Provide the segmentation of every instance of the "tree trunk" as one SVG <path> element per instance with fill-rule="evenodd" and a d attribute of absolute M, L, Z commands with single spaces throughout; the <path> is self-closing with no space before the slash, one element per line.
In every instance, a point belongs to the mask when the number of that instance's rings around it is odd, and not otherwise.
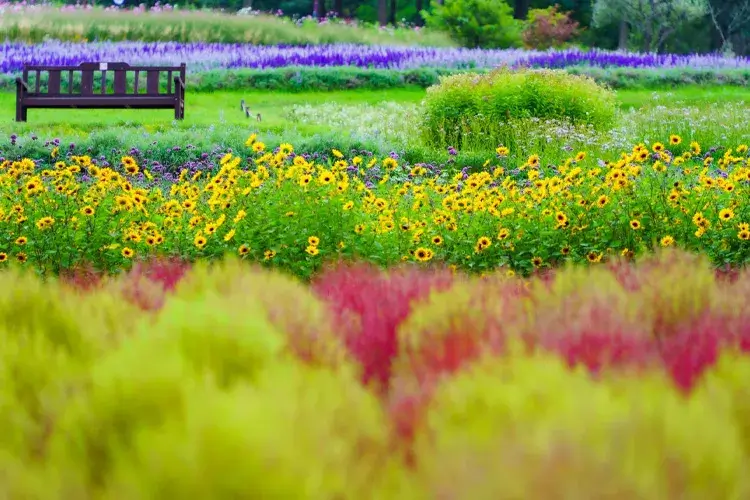
<path fill-rule="evenodd" d="M 514 19 L 525 20 L 528 14 L 529 8 L 529 0 L 514 0 Z"/>
<path fill-rule="evenodd" d="M 712 51 L 720 51 L 724 44 L 724 37 L 722 33 L 718 29 L 715 25 L 711 32 L 710 43 L 710 47 Z"/>
<path fill-rule="evenodd" d="M 334 0 L 333 9 L 333 10 L 339 18 L 343 16 L 343 0 Z"/>
<path fill-rule="evenodd" d="M 416 0 L 415 4 L 416 10 L 416 17 L 414 21 L 417 26 L 421 26 L 424 24 L 423 19 L 421 15 L 421 11 L 423 10 L 423 0 Z"/>
<path fill-rule="evenodd" d="M 380 26 L 386 26 L 388 21 L 388 11 L 387 0 L 378 0 L 378 21 Z"/>
<path fill-rule="evenodd" d="M 396 25 L 397 11 L 397 0 L 390 0 L 389 17 L 389 23 L 394 26 Z"/>
<path fill-rule="evenodd" d="M 619 28 L 618 50 L 627 50 L 628 33 L 629 34 L 627 21 L 623 19 L 620 23 Z"/>

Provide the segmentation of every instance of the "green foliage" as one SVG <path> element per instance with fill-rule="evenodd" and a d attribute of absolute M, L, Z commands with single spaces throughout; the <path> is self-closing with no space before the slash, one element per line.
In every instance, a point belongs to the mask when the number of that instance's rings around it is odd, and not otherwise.
<path fill-rule="evenodd" d="M 200 73 L 188 79 L 188 89 L 192 85 L 195 90 L 202 91 L 257 89 L 262 90 L 291 92 L 308 91 L 325 91 L 359 89 L 389 89 L 415 86 L 425 88 L 438 82 L 440 76 L 453 74 L 461 70 L 437 68 L 419 68 L 406 70 L 366 69 L 351 67 L 327 67 L 323 68 L 305 67 L 287 67 L 281 68 L 257 70 L 215 71 Z"/>
<path fill-rule="evenodd" d="M 473 134 L 482 133 L 482 140 L 494 144 L 501 144 L 507 135 L 502 131 L 516 120 L 543 119 L 568 120 L 574 124 L 589 124 L 600 130 L 612 124 L 615 117 L 615 95 L 588 78 L 569 75 L 562 71 L 534 70 L 512 71 L 504 68 L 485 74 L 464 74 L 444 78 L 439 85 L 429 88 L 424 103 L 423 130 L 427 144 L 439 147 L 453 146 L 460 148 Z"/>
<path fill-rule="evenodd" d="M 431 13 L 423 12 L 427 26 L 447 32 L 451 37 L 463 46 L 474 48 L 478 47 L 487 48 L 506 48 L 519 46 L 521 41 L 521 24 L 513 18 L 512 9 L 505 0 L 446 0 L 442 5 L 435 5 Z"/>
<path fill-rule="evenodd" d="M 592 20 L 594 26 L 602 27 L 606 25 L 626 21 L 631 30 L 631 40 L 641 51 L 660 51 L 668 40 L 676 31 L 690 23 L 704 18 L 708 12 L 708 0 L 656 0 L 649 2 L 641 2 L 637 0 L 596 0 L 593 7 Z"/>
<path fill-rule="evenodd" d="M 750 70 L 743 68 L 709 69 L 683 68 L 652 69 L 644 68 L 600 68 L 579 66 L 566 68 L 567 73 L 587 76 L 614 89 L 645 89 L 660 90 L 665 88 L 710 86 L 733 87 L 747 87 L 750 83 Z"/>

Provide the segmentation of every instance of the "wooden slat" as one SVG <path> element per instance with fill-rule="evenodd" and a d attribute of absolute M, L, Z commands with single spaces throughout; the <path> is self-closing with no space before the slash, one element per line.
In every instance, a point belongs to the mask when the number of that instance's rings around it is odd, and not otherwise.
<path fill-rule="evenodd" d="M 107 70 L 120 69 L 127 69 L 131 71 L 139 70 L 140 71 L 146 71 L 151 70 L 163 72 L 170 71 L 180 71 L 182 67 L 180 66 L 131 66 L 124 63 L 107 63 L 108 67 Z M 50 65 L 48 66 L 26 66 L 27 71 L 33 71 L 40 70 L 44 71 L 51 70 L 57 70 L 66 71 L 70 69 L 78 70 L 87 69 L 99 70 L 99 63 L 82 63 L 81 65 L 73 66 Z"/>
<path fill-rule="evenodd" d="M 141 70 L 135 70 L 134 83 L 134 94 L 138 94 L 139 92 L 140 71 Z"/>
<path fill-rule="evenodd" d="M 68 94 L 72 94 L 73 92 L 73 70 L 68 70 Z"/>
<path fill-rule="evenodd" d="M 107 70 L 102 70 L 101 73 L 101 93 L 102 95 L 106 94 L 107 86 L 106 78 Z"/>
<path fill-rule="evenodd" d="M 56 95 L 60 94 L 60 86 L 61 80 L 60 76 L 60 71 L 53 70 L 48 72 L 48 93 L 51 95 Z"/>
<path fill-rule="evenodd" d="M 115 70 L 114 75 L 114 95 L 122 95 L 126 93 L 127 87 L 126 74 L 127 74 L 126 70 Z"/>
<path fill-rule="evenodd" d="M 159 80 L 160 72 L 157 70 L 148 70 L 147 73 L 147 95 L 159 95 Z"/>
<path fill-rule="evenodd" d="M 39 93 L 40 91 L 40 79 L 41 81 L 40 75 L 41 71 L 40 70 L 36 70 L 35 73 L 35 93 Z"/>
<path fill-rule="evenodd" d="M 81 79 L 81 95 L 93 95 L 93 69 L 83 69 Z"/>

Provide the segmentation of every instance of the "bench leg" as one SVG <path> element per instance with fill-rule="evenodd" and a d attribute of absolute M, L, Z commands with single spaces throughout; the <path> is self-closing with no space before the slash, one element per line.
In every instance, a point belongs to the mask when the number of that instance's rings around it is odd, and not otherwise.
<path fill-rule="evenodd" d="M 184 101 L 182 101 L 179 97 L 176 99 L 175 106 L 175 120 L 183 120 L 184 118 Z"/>
<path fill-rule="evenodd" d="M 17 104 L 16 111 L 16 122 L 26 122 L 27 120 L 27 108 L 20 104 Z"/>

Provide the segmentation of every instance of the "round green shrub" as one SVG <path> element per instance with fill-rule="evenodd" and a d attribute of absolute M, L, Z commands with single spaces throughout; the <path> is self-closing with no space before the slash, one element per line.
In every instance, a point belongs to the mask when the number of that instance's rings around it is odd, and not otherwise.
<path fill-rule="evenodd" d="M 605 129 L 613 123 L 616 110 L 614 93 L 588 77 L 569 74 L 558 70 L 536 70 L 532 69 L 516 70 L 502 68 L 485 74 L 467 73 L 442 78 L 439 85 L 428 88 L 423 109 L 423 133 L 428 144 L 437 147 L 476 147 L 487 150 L 493 149 L 499 144 L 510 146 L 511 139 L 520 122 L 539 119 L 544 120 L 567 121 L 574 124 L 589 125 L 599 130 Z"/>

